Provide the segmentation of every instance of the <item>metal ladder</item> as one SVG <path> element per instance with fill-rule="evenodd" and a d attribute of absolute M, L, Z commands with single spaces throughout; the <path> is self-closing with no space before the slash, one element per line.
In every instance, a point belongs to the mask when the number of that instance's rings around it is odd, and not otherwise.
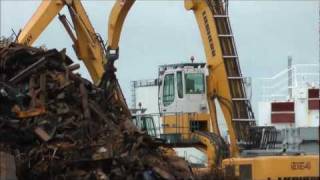
<path fill-rule="evenodd" d="M 239 142 L 250 142 L 250 133 L 251 127 L 255 126 L 255 122 L 254 115 L 252 111 L 250 100 L 247 97 L 244 82 L 244 78 L 241 73 L 238 55 L 236 49 L 234 38 L 231 28 L 230 24 L 229 17 L 226 12 L 226 8 L 224 2 L 212 0 L 206 0 L 209 6 L 213 12 L 214 16 L 214 20 L 216 25 L 222 51 L 224 64 L 226 69 L 232 98 L 232 103 L 229 102 L 229 106 L 232 106 L 232 117 L 234 127 L 236 130 L 236 134 Z"/>

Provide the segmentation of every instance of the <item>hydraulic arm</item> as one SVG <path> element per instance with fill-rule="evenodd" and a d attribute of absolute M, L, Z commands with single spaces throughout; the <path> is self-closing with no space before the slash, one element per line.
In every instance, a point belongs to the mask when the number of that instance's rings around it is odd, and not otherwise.
<path fill-rule="evenodd" d="M 63 24 L 71 38 L 74 44 L 73 46 L 78 58 L 84 62 L 94 82 L 98 84 L 102 77 L 104 72 L 103 66 L 106 62 L 106 57 L 104 47 L 102 44 L 101 46 L 102 40 L 100 37 L 95 31 L 81 3 L 81 1 L 77 0 L 43 0 L 41 4 L 35 13 L 20 33 L 17 42 L 28 45 L 32 45 L 35 41 L 46 28 L 55 16 L 59 15 L 59 18 Z M 65 5 L 68 9 L 73 23 L 73 30 L 69 25 L 69 24 L 64 15 L 60 15 L 59 13 Z"/>
<path fill-rule="evenodd" d="M 54 18 L 54 17 L 58 15 L 60 20 L 65 28 L 73 43 L 73 47 L 78 58 L 83 61 L 90 74 L 95 84 L 100 86 L 110 94 L 112 93 L 114 98 L 119 104 L 119 108 L 121 108 L 123 112 L 129 115 L 130 114 L 117 80 L 114 74 L 116 70 L 113 66 L 114 60 L 118 58 L 118 51 L 114 52 L 106 49 L 105 48 L 102 38 L 96 33 L 90 21 L 80 0 L 43 0 L 42 2 L 32 17 L 19 34 L 16 42 L 27 45 L 32 45 Z M 72 24 L 67 20 L 66 16 L 59 13 L 63 7 L 67 7 L 72 20 Z M 109 39 L 117 39 L 118 35 L 117 34 L 109 33 Z M 111 83 L 115 86 L 110 87 Z"/>
<path fill-rule="evenodd" d="M 249 130 L 252 125 L 254 125 L 253 114 L 251 113 L 250 102 L 246 99 L 246 95 L 242 78 L 239 64 L 227 15 L 225 11 L 225 1 L 203 0 L 204 1 L 193 0 L 185 0 L 185 9 L 193 11 L 197 20 L 203 43 L 209 72 L 209 75 L 207 81 L 207 95 L 209 100 L 209 104 L 211 119 L 211 125 L 213 132 L 219 135 L 217 120 L 215 99 L 217 99 L 221 106 L 228 128 L 231 142 L 231 156 L 237 156 L 239 151 L 237 143 L 240 141 L 247 141 L 249 138 Z M 118 43 L 123 23 L 128 12 L 133 4 L 134 0 L 123 1 L 117 0 L 113 8 L 109 20 L 109 40 L 110 44 L 109 48 L 115 51 L 118 50 Z M 119 36 L 111 38 L 111 35 Z"/>

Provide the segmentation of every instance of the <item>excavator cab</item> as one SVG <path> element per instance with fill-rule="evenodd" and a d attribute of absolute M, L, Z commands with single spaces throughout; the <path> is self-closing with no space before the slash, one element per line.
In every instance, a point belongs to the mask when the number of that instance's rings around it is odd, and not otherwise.
<path fill-rule="evenodd" d="M 208 113 L 207 101 L 206 94 L 206 83 L 205 78 L 206 76 L 205 63 L 183 63 L 185 64 L 180 64 L 164 65 L 159 67 L 159 77 L 160 81 L 159 86 L 159 101 L 160 113 L 166 114 L 174 112 L 199 113 Z"/>
<path fill-rule="evenodd" d="M 169 143 L 181 144 L 186 146 L 198 141 L 192 136 L 192 132 L 197 131 L 209 131 L 209 123 L 210 117 L 207 103 L 206 86 L 206 76 L 207 72 L 205 63 L 183 63 L 177 64 L 163 65 L 159 67 L 158 103 L 163 132 L 160 137 L 164 139 Z"/>
<path fill-rule="evenodd" d="M 151 115 L 137 114 L 133 114 L 132 116 L 132 120 L 136 127 L 142 131 L 146 133 L 153 138 L 155 138 L 157 137 L 155 124 L 154 121 L 153 117 Z"/>
<path fill-rule="evenodd" d="M 177 64 L 163 65 L 159 66 L 158 95 L 158 104 L 160 117 L 161 127 L 157 127 L 159 131 L 155 131 L 155 119 L 150 115 L 142 113 L 141 114 L 137 113 L 131 109 L 133 113 L 133 121 L 138 128 L 145 131 L 152 136 L 160 137 L 162 139 L 168 144 L 179 144 L 182 146 L 192 146 L 199 141 L 192 136 L 192 132 L 199 131 L 208 132 L 210 131 L 209 124 L 210 117 L 207 103 L 206 86 L 207 86 L 206 81 L 207 72 L 205 63 L 181 63 Z"/>

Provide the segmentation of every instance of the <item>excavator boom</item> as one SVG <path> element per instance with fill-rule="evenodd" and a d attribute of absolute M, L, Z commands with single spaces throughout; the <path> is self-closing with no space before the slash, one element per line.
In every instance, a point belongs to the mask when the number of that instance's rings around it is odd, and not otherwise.
<path fill-rule="evenodd" d="M 214 133 L 219 135 L 219 131 L 217 122 L 215 98 L 219 101 L 228 127 L 231 144 L 231 156 L 237 156 L 239 151 L 237 143 L 238 141 L 244 141 L 248 139 L 248 133 L 250 126 L 255 124 L 250 109 L 250 102 L 246 100 L 246 96 L 237 56 L 227 15 L 224 8 L 224 3 L 219 1 L 212 1 L 185 0 L 185 8 L 194 12 L 198 24 L 204 47 L 209 73 L 207 84 L 207 93 L 211 119 L 211 125 Z M 109 18 L 109 43 L 110 48 L 115 50 L 118 49 L 118 45 L 124 20 L 134 1 L 129 0 L 125 1 L 117 0 L 113 8 Z M 110 33 L 115 36 L 110 37 Z"/>
<path fill-rule="evenodd" d="M 73 42 L 73 47 L 78 58 L 83 61 L 94 83 L 102 87 L 107 93 L 112 94 L 114 98 L 118 101 L 119 107 L 125 114 L 130 115 L 126 102 L 114 73 L 116 69 L 112 66 L 115 59 L 105 47 L 102 39 L 95 31 L 80 0 L 43 0 L 38 8 L 32 17 L 21 31 L 16 42 L 27 45 L 32 45 L 54 18 L 54 17 L 59 16 L 59 20 L 61 21 L 67 32 Z M 67 7 L 72 20 L 72 26 L 68 20 L 67 22 L 66 16 L 59 13 L 63 7 Z M 114 88 L 109 88 L 110 84 L 115 84 Z M 109 37 L 112 39 L 117 39 L 112 37 L 113 35 L 109 33 Z M 119 37 L 116 33 L 114 37 Z"/>
<path fill-rule="evenodd" d="M 32 45 L 46 28 L 65 6 L 68 7 L 69 12 L 72 19 L 74 29 L 72 30 L 68 24 L 64 15 L 59 15 L 59 17 L 71 38 L 74 44 L 73 46 L 75 51 L 78 58 L 84 62 L 89 72 L 91 77 L 97 85 L 100 81 L 104 73 L 104 69 L 103 65 L 106 63 L 106 59 L 104 46 L 101 45 L 102 41 L 95 31 L 81 3 L 81 1 L 77 0 L 43 0 L 38 8 L 32 17 L 25 26 L 20 33 L 17 39 L 17 42 L 27 45 Z M 74 35 L 73 30 L 75 33 Z"/>

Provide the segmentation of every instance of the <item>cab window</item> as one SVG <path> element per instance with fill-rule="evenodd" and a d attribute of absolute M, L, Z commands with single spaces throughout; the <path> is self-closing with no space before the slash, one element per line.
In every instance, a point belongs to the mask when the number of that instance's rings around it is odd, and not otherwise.
<path fill-rule="evenodd" d="M 180 71 L 178 72 L 177 73 L 177 88 L 178 96 L 179 98 L 183 98 L 183 87 L 182 72 Z"/>
<path fill-rule="evenodd" d="M 185 78 L 186 94 L 203 94 L 205 92 L 204 81 L 204 75 L 201 73 L 187 73 L 186 75 L 185 73 Z"/>
<path fill-rule="evenodd" d="M 174 74 L 167 74 L 167 76 L 166 74 L 164 78 L 163 95 L 163 102 L 164 106 L 167 106 L 171 104 L 174 100 L 175 95 L 174 92 L 175 91 L 174 84 L 175 86 L 174 81 Z"/>

